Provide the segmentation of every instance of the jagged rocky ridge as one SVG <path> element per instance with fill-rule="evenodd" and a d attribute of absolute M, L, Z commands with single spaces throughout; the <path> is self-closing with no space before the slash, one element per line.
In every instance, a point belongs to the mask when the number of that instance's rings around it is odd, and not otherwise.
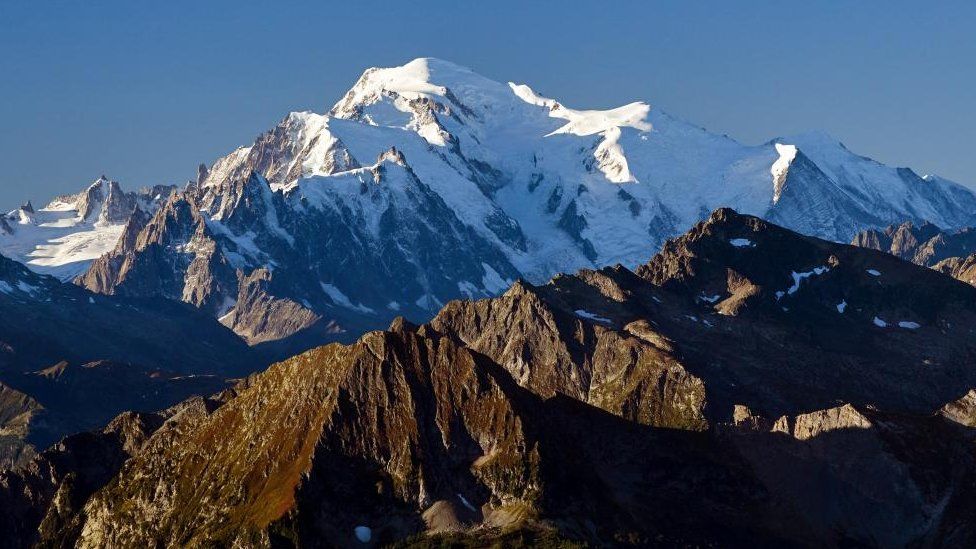
<path fill-rule="evenodd" d="M 677 545 L 960 546 L 974 543 L 974 472 L 976 288 L 880 252 L 805 237 L 730 210 L 719 210 L 633 272 L 619 266 L 557 277 L 543 286 L 520 282 L 499 298 L 450 303 L 426 326 L 397 320 L 388 331 L 368 333 L 353 345 L 330 344 L 275 365 L 209 406 L 195 406 L 191 421 L 149 436 L 106 484 L 100 471 L 82 480 L 102 485 L 69 507 L 38 497 L 32 516 L 56 514 L 69 528 L 42 528 L 34 541 L 86 547 L 112 545 L 363 546 L 389 543 L 420 532 L 462 532 L 485 542 L 512 529 L 549 530 L 596 545 Z M 16 474 L 5 485 L 22 486 Z"/>
<path fill-rule="evenodd" d="M 947 231 L 927 222 L 917 226 L 911 222 L 906 222 L 897 226 L 891 225 L 882 230 L 876 229 L 865 230 L 857 234 L 852 241 L 853 245 L 884 251 L 916 264 L 930 267 L 972 285 L 976 285 L 976 230 L 969 227 L 953 231 Z"/>
<path fill-rule="evenodd" d="M 119 234 L 130 217 L 154 212 L 177 187 L 160 185 L 125 193 L 118 183 L 103 175 L 78 194 L 57 197 L 42 209 L 35 209 L 30 202 L 13 211 L 0 215 L 0 252 L 27 265 L 34 271 L 68 280 L 85 271 L 92 260 L 111 250 L 119 239 Z"/>
<path fill-rule="evenodd" d="M 724 205 L 808 234 L 847 243 L 858 230 L 908 219 L 932 221 L 950 229 L 976 223 L 976 199 L 970 190 L 937 177 L 920 177 L 909 169 L 892 169 L 849 152 L 840 142 L 816 133 L 776 139 L 759 146 L 747 146 L 686 123 L 642 102 L 604 111 L 575 110 L 519 84 L 495 82 L 456 65 L 435 59 L 418 59 L 398 68 L 369 69 L 327 114 L 292 113 L 251 144 L 199 169 L 197 181 L 169 198 L 154 215 L 133 217 L 117 242 L 77 282 L 98 293 L 166 297 L 189 302 L 218 317 L 253 344 L 297 338 L 296 348 L 335 338 L 350 340 L 364 329 L 382 327 L 398 314 L 427 319 L 451 298 L 495 296 L 518 277 L 539 284 L 555 274 L 622 263 L 632 268 L 648 260 L 648 252 Z"/>
<path fill-rule="evenodd" d="M 94 294 L 77 286 L 30 271 L 21 264 L 0 256 L 0 469 L 24 464 L 31 456 L 66 435 L 98 427 L 124 410 L 154 410 L 174 404 L 194 394 L 210 394 L 226 386 L 227 380 L 251 373 L 263 363 L 263 357 L 215 320 L 189 305 L 157 298 L 127 298 Z"/>

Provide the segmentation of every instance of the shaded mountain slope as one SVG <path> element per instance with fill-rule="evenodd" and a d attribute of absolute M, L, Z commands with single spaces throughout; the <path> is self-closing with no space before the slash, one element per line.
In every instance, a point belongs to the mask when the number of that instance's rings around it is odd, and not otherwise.
<path fill-rule="evenodd" d="M 194 308 L 184 304 L 163 299 L 125 299 L 97 295 L 76 286 L 62 283 L 53 278 L 35 274 L 20 264 L 0 256 L 0 367 L 24 371 L 51 366 L 63 360 L 78 364 L 99 360 L 107 360 L 139 364 L 144 367 L 166 369 L 181 373 L 218 373 L 230 375 L 244 375 L 254 367 L 254 359 L 245 344 L 231 332 Z"/>
<path fill-rule="evenodd" d="M 167 407 L 196 394 L 210 394 L 225 387 L 228 379 L 243 376 L 260 367 L 264 359 L 227 328 L 188 304 L 158 299 L 131 299 L 99 295 L 48 276 L 38 275 L 18 263 L 0 256 L 0 381 L 7 396 L 0 401 L 0 467 L 23 464 L 38 449 L 44 449 L 65 435 L 99 427 L 124 410 L 150 411 Z"/>

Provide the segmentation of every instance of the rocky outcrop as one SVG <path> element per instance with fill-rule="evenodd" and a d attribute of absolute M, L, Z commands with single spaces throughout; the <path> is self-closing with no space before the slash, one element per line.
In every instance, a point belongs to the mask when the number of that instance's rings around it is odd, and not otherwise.
<path fill-rule="evenodd" d="M 453 336 L 466 345 L 504 366 L 519 384 L 544 397 L 563 394 L 637 422 L 661 427 L 704 429 L 708 424 L 704 416 L 706 401 L 703 382 L 687 370 L 669 342 L 645 320 L 616 324 L 616 315 L 607 314 L 605 301 L 598 309 L 584 304 L 607 298 L 600 296 L 585 296 L 602 283 L 618 295 L 624 292 L 612 275 L 598 272 L 582 272 L 579 279 L 558 279 L 548 286 L 539 289 L 521 281 L 499 298 L 474 302 L 451 302 L 430 323 L 434 329 Z M 581 313 L 589 313 L 588 308 L 615 319 L 594 320 Z M 580 300 L 569 304 L 560 297 L 568 292 Z"/>
<path fill-rule="evenodd" d="M 898 226 L 890 226 L 882 231 L 875 229 L 864 231 L 855 236 L 852 244 L 887 252 L 913 263 L 929 267 L 972 285 L 976 285 L 976 231 L 970 228 L 954 231 L 944 231 L 929 223 L 925 223 L 918 227 L 909 221 Z"/>
<path fill-rule="evenodd" d="M 961 425 L 972 428 L 976 428 L 976 390 L 970 390 L 958 400 L 948 403 L 939 411 L 941 415 Z"/>
<path fill-rule="evenodd" d="M 276 298 L 272 295 L 270 286 L 274 274 L 266 269 L 257 269 L 239 282 L 239 293 L 233 307 L 220 321 L 252 345 L 286 338 L 316 325 L 322 318 L 311 310 L 296 302 L 286 298 Z M 333 329 L 340 330 L 338 326 L 333 325 Z"/>
<path fill-rule="evenodd" d="M 954 257 L 943 260 L 935 264 L 932 268 L 968 284 L 976 286 L 976 253 L 967 257 Z"/>
<path fill-rule="evenodd" d="M 710 443 L 691 432 L 688 437 L 668 437 L 595 412 L 562 397 L 545 401 L 518 387 L 503 369 L 425 328 L 419 330 L 401 322 L 385 333 L 371 333 L 351 347 L 328 346 L 275 366 L 194 429 L 174 438 L 155 435 L 140 454 L 124 467 L 117 480 L 94 496 L 85 507 L 79 546 L 131 543 L 268 545 L 280 540 L 303 545 L 355 545 L 357 528 L 368 528 L 373 543 L 384 543 L 427 529 L 505 528 L 550 517 L 579 532 L 595 528 L 590 535 L 607 536 L 617 527 L 632 528 L 637 540 L 646 535 L 645 527 L 632 524 L 631 513 L 665 500 L 691 502 L 711 513 L 710 533 L 721 524 L 738 533 L 744 529 L 731 521 L 724 495 L 704 493 L 707 482 L 727 482 L 747 489 L 738 495 L 761 501 L 761 495 L 733 476 L 737 466 L 698 456 L 686 462 L 669 457 L 674 453 L 691 456 L 693 446 Z M 664 511 L 651 529 L 674 532 L 698 519 Z M 660 480 L 661 468 L 686 475 L 685 492 Z M 699 539 L 709 534 L 688 531 L 680 539 Z M 591 514 L 596 523 L 582 523 L 579 513 Z M 633 498 L 637 491 L 646 490 L 651 499 Z M 173 486 L 173 490 L 157 491 L 156 486 Z M 193 478 L 192 486 L 179 480 Z"/>
<path fill-rule="evenodd" d="M 81 525 L 79 512 L 92 494 L 106 485 L 115 476 L 126 461 L 141 452 L 152 434 L 158 438 L 192 427 L 211 412 L 219 401 L 195 398 L 158 413 L 123 413 L 111 421 L 104 429 L 70 436 L 35 457 L 19 470 L 0 471 L 0 505 L 5 509 L 0 526 L 6 544 L 11 547 L 42 546 L 58 546 L 61 541 L 78 537 Z"/>

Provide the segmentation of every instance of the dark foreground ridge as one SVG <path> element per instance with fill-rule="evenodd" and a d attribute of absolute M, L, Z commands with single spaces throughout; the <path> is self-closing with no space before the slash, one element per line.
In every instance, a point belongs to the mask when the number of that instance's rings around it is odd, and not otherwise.
<path fill-rule="evenodd" d="M 196 399 L 163 413 L 121 416 L 103 432 L 73 436 L 38 456 L 24 471 L 0 476 L 0 503 L 11 512 L 0 534 L 19 545 L 136 546 L 377 546 L 439 533 L 487 544 L 494 539 L 567 539 L 590 545 L 849 546 L 964 546 L 976 543 L 976 459 L 973 442 L 976 423 L 976 288 L 884 253 L 805 237 L 752 217 L 720 209 L 634 272 L 618 267 L 561 276 L 540 287 L 519 282 L 499 298 L 451 302 L 429 323 L 418 327 L 400 318 L 386 331 L 368 333 L 354 344 L 321 347 L 275 365 L 214 399 Z M 112 458 L 85 464 L 95 447 Z"/>

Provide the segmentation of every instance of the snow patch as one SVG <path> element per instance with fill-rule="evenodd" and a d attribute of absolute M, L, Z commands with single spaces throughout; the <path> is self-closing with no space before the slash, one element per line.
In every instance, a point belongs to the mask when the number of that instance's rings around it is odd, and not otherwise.
<path fill-rule="evenodd" d="M 830 270 L 828 266 L 821 266 L 813 269 L 813 270 L 805 272 L 790 272 L 793 279 L 793 285 L 786 290 L 786 294 L 792 295 L 799 290 L 802 281 L 813 276 L 822 274 Z M 783 292 L 776 292 L 777 299 L 779 299 L 783 296 Z"/>
<path fill-rule="evenodd" d="M 460 293 L 466 295 L 469 299 L 473 299 L 476 294 L 480 293 L 478 289 L 475 285 L 468 281 L 461 281 L 457 283 Z"/>
<path fill-rule="evenodd" d="M 337 287 L 331 284 L 322 282 L 320 285 L 325 293 L 332 299 L 334 303 L 340 306 L 360 312 L 365 313 L 374 313 L 375 311 L 370 308 L 357 303 L 355 304 Z"/>
<path fill-rule="evenodd" d="M 888 326 L 888 323 L 882 319 L 876 316 L 875 316 L 872 321 L 875 326 L 879 327 L 884 328 Z"/>
<path fill-rule="evenodd" d="M 481 263 L 485 273 L 482 280 L 483 287 L 490 293 L 498 293 L 504 290 L 511 285 L 511 281 L 503 279 L 499 273 L 486 263 Z"/>
<path fill-rule="evenodd" d="M 609 324 L 613 322 L 609 319 L 597 315 L 582 309 L 580 309 L 575 311 L 576 316 L 586 319 L 594 321 Z"/>
<path fill-rule="evenodd" d="M 873 269 L 869 269 L 865 271 L 872 276 L 877 277 L 881 275 L 881 272 L 877 270 Z"/>
<path fill-rule="evenodd" d="M 477 510 L 462 494 L 458 493 L 456 495 L 464 506 L 470 510 L 474 512 L 477 512 Z"/>
<path fill-rule="evenodd" d="M 699 300 L 709 303 L 713 303 L 717 302 L 720 298 L 720 294 L 716 294 L 712 296 L 706 296 L 703 291 L 699 296 Z"/>
<path fill-rule="evenodd" d="M 901 321 L 897 323 L 900 328 L 914 330 L 920 328 L 920 324 L 912 321 Z"/>
<path fill-rule="evenodd" d="M 728 241 L 733 246 L 738 248 L 749 247 L 754 247 L 755 243 L 748 239 L 744 238 L 736 238 Z"/>
<path fill-rule="evenodd" d="M 842 314 L 844 313 L 847 306 L 847 304 L 846 300 L 842 300 L 841 302 L 836 305 L 837 311 Z"/>

